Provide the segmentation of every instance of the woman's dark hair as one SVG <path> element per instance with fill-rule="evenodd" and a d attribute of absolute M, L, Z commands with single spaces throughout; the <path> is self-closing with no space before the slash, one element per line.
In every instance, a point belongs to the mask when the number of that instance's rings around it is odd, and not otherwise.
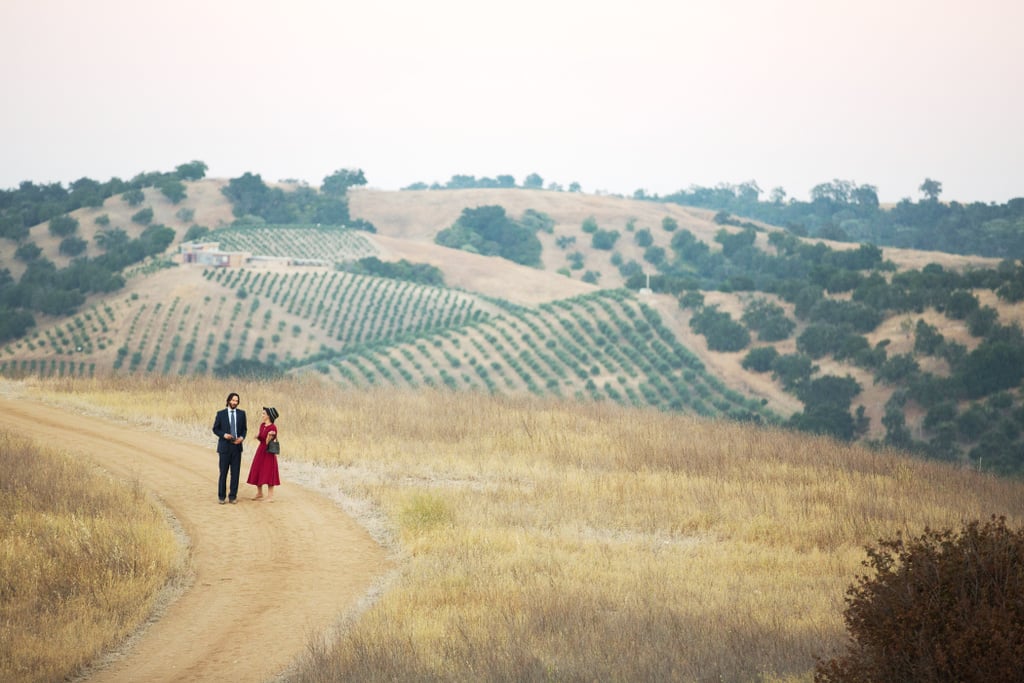
<path fill-rule="evenodd" d="M 232 398 L 234 397 L 238 397 L 240 398 L 238 393 L 232 392 L 228 394 L 226 401 L 226 405 L 227 407 L 230 403 Z"/>

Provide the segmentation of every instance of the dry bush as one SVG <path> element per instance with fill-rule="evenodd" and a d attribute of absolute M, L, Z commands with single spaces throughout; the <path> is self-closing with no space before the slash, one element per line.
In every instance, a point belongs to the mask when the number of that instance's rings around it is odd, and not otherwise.
<path fill-rule="evenodd" d="M 877 547 L 869 548 L 865 565 L 875 572 L 870 576 L 860 576 L 848 592 L 845 619 L 852 641 L 845 655 L 817 665 L 816 682 L 854 683 L 878 681 L 961 682 L 1019 681 L 1024 671 L 1024 529 L 1010 530 L 1004 517 L 994 517 L 983 525 L 974 520 L 959 530 L 927 530 L 918 538 L 880 540 Z"/>
<path fill-rule="evenodd" d="M 148 616 L 157 592 L 181 563 L 180 549 L 163 516 L 138 488 L 129 483 L 112 481 L 69 457 L 0 429 L 0 569 L 0 681 L 59 681 L 123 638 Z"/>

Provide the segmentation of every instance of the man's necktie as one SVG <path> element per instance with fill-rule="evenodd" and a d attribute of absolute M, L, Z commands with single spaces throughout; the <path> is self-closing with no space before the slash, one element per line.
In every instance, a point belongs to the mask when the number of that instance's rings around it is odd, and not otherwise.
<path fill-rule="evenodd" d="M 231 433 L 233 437 L 237 438 L 237 431 L 235 419 L 235 410 L 230 410 L 229 413 L 229 418 L 231 430 Z"/>

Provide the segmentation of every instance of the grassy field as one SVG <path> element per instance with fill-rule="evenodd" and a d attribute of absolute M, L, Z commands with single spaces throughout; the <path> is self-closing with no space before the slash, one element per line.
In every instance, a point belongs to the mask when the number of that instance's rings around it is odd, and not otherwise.
<path fill-rule="evenodd" d="M 114 481 L 91 468 L 88 462 L 76 462 L 73 452 L 53 449 L 0 428 L 0 577 L 0 681 L 59 681 L 129 635 L 151 612 L 159 592 L 185 577 L 186 558 L 164 516 L 146 493 L 131 482 Z"/>
<path fill-rule="evenodd" d="M 228 385 L 207 378 L 28 379 L 19 390 L 52 401 L 139 422 L 197 443 L 208 443 L 209 417 L 229 390 L 241 392 L 244 408 L 272 404 L 281 412 L 284 486 L 300 481 L 328 490 L 392 552 L 400 567 L 357 621 L 346 625 L 337 642 L 313 642 L 294 678 L 304 681 L 355 680 L 809 680 L 816 656 L 828 657 L 844 645 L 843 597 L 866 556 L 863 547 L 897 532 L 913 533 L 1004 513 L 1015 527 L 1024 522 L 1024 483 L 783 431 L 618 406 L 423 390 L 348 391 L 312 379 Z M 167 401 L 182 394 L 190 401 Z"/>

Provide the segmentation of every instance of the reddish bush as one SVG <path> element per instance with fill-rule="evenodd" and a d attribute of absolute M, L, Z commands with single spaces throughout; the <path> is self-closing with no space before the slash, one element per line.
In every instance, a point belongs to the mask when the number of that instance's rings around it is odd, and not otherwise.
<path fill-rule="evenodd" d="M 988 523 L 971 522 L 958 532 L 926 530 L 919 538 L 906 541 L 898 534 L 895 540 L 879 540 L 879 548 L 868 548 L 864 566 L 874 569 L 874 576 L 859 576 L 847 592 L 845 620 L 852 641 L 843 657 L 818 662 L 814 676 L 817 682 L 881 682 L 926 681 L 987 682 L 1024 680 L 1024 530 L 1008 530 L 1004 517 L 992 517 Z"/>

